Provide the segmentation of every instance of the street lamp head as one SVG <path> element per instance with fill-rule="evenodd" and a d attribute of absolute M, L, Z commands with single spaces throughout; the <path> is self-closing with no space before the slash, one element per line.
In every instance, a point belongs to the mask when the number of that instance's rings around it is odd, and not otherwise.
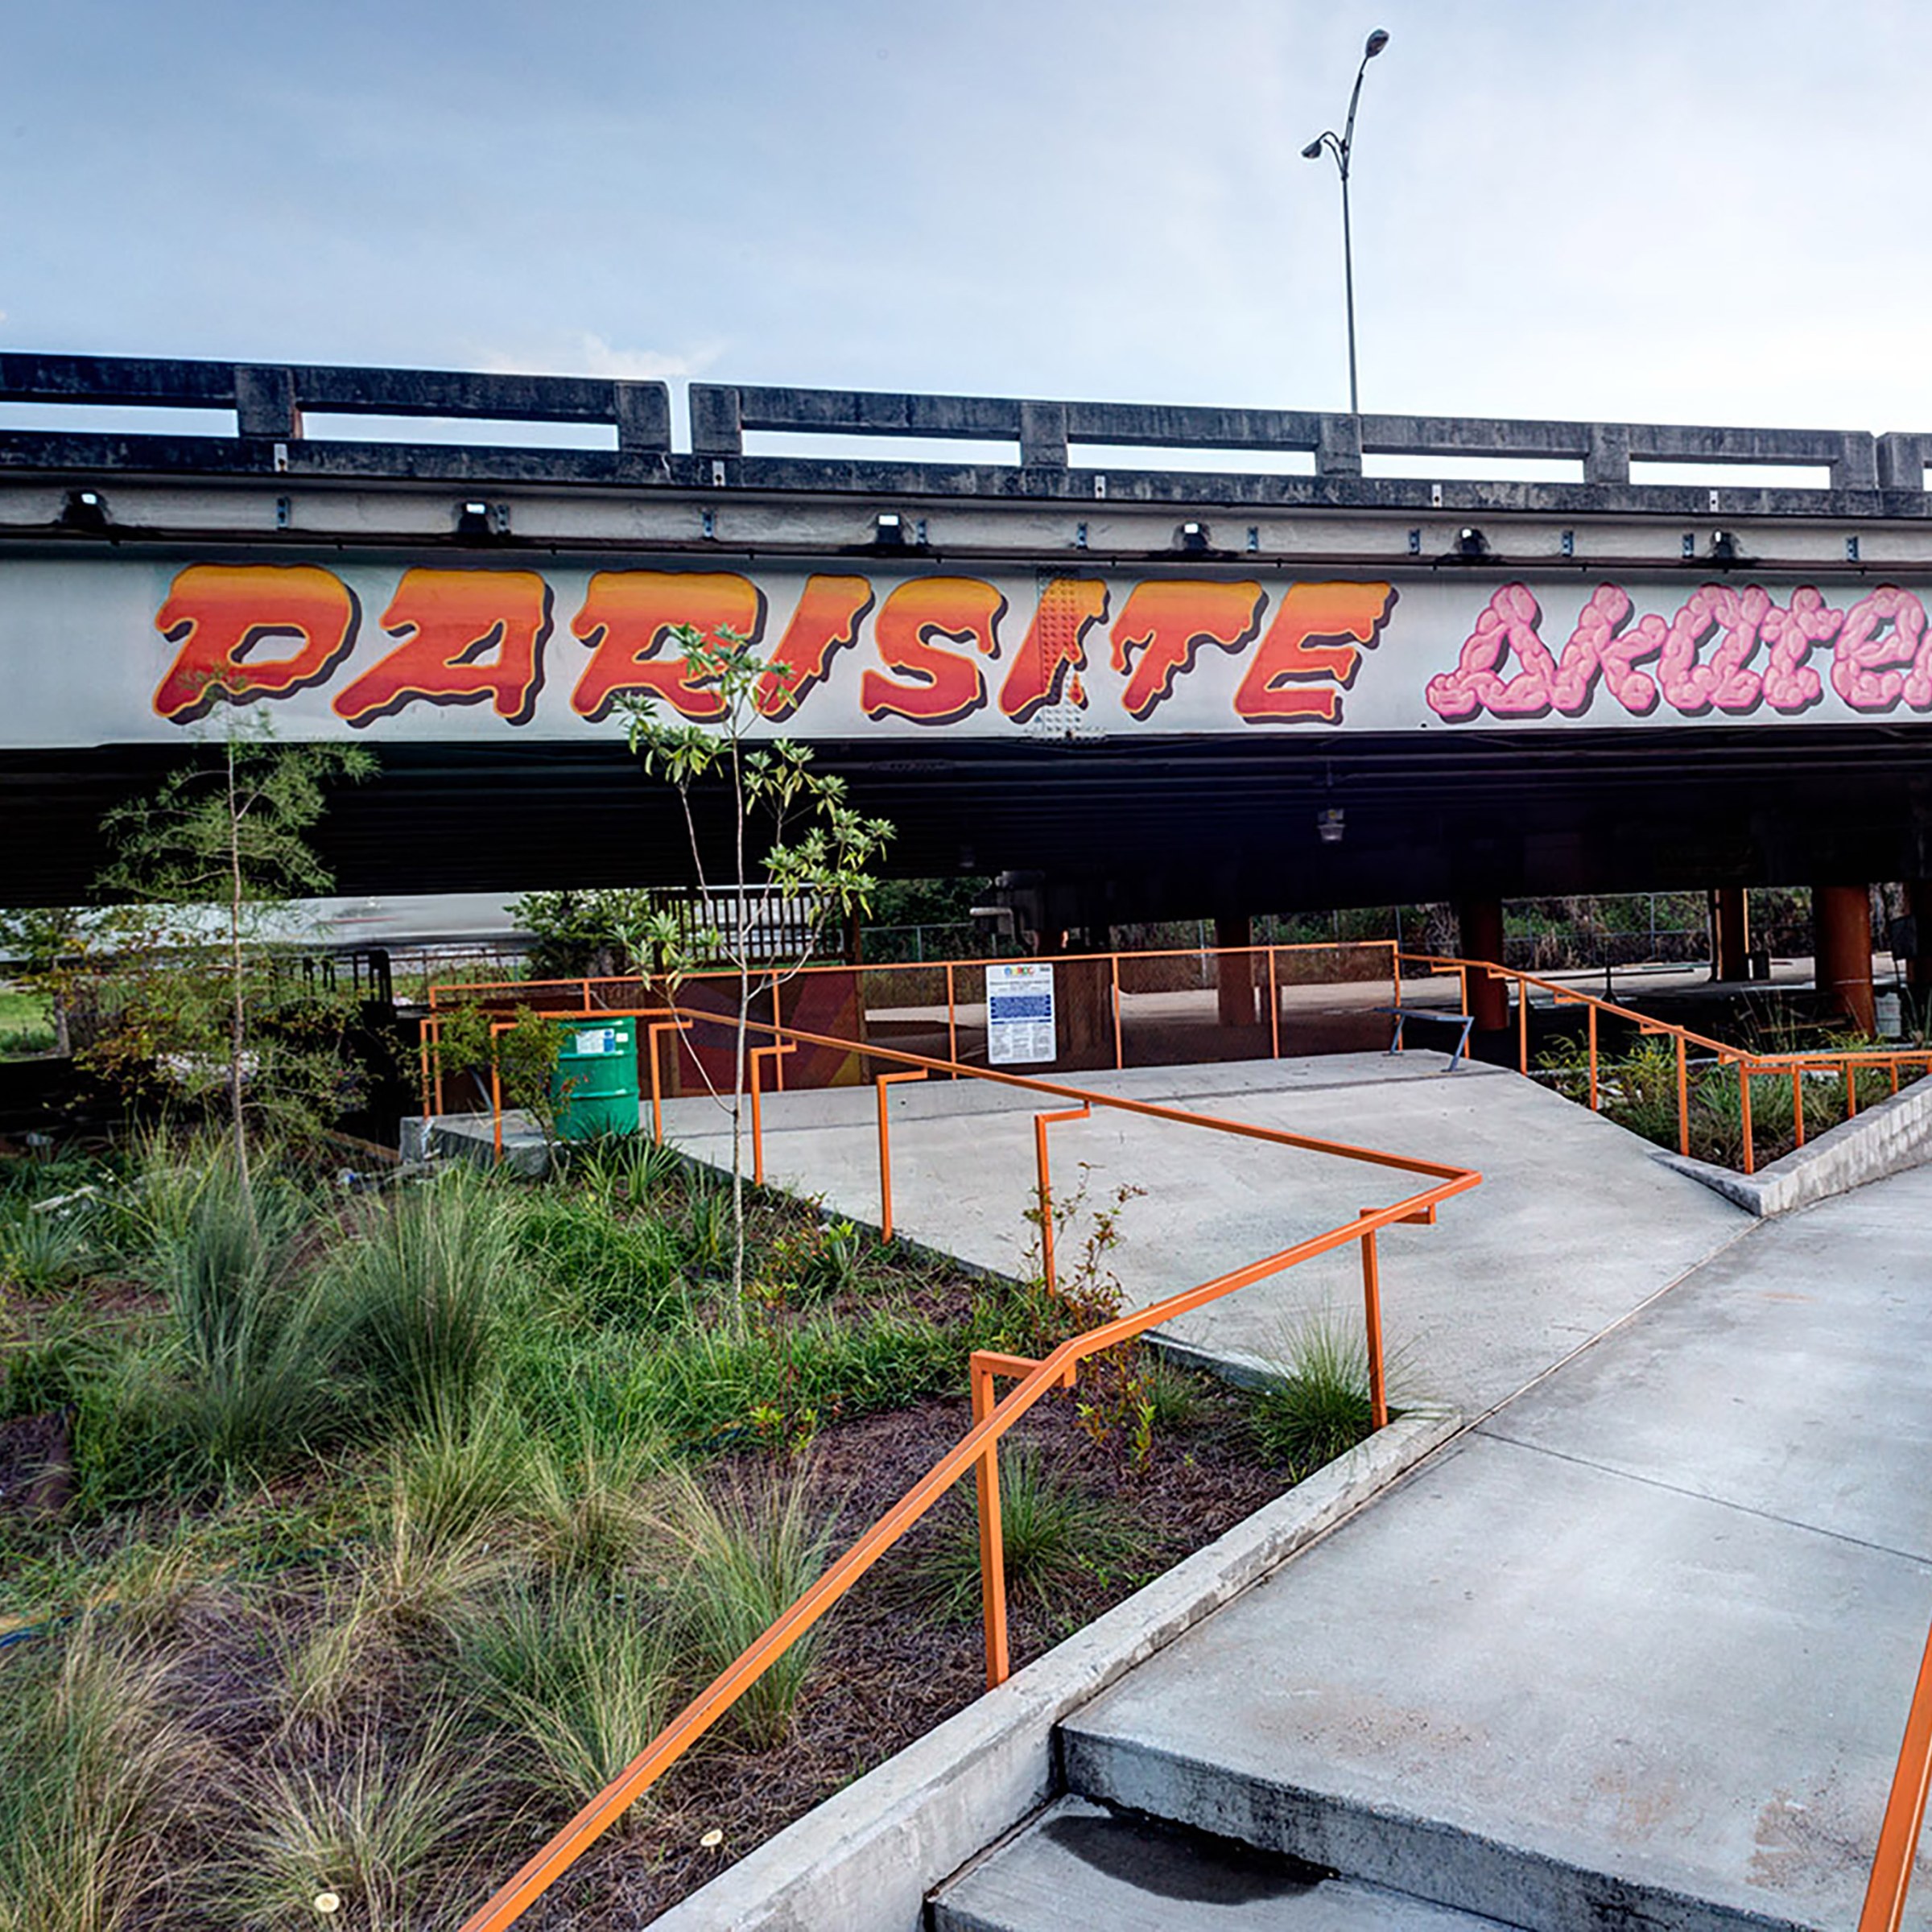
<path fill-rule="evenodd" d="M 1372 59 L 1380 54 L 1388 44 L 1390 36 L 1385 29 L 1377 27 L 1371 31 L 1365 42 L 1364 60 Z"/>
<path fill-rule="evenodd" d="M 1320 158 L 1323 149 L 1323 138 L 1318 137 L 1301 151 L 1302 158 L 1315 161 Z"/>

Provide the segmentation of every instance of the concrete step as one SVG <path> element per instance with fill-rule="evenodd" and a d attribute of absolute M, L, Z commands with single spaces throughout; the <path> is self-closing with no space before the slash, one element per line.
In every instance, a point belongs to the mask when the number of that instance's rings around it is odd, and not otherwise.
<path fill-rule="evenodd" d="M 1334 1789 L 1327 1790 L 1149 1746 L 1146 1740 L 1113 1736 L 1075 1720 L 1061 1732 L 1064 1773 L 1072 1789 L 1110 1806 L 1241 1847 L 1244 1856 L 1272 1856 L 1344 1875 L 1368 1893 L 1447 1909 L 1449 1925 L 1501 1923 L 1528 1932 L 1575 1932 L 1579 1926 L 1646 1932 L 1827 1932 L 1818 1925 L 1707 1897 L 1652 1874 L 1594 1869 L 1532 1843 L 1513 1843 Z M 1336 1924 L 1435 1924 L 1432 1919 L 1336 1921 Z"/>
<path fill-rule="evenodd" d="M 1497 1922 L 1347 1879 L 1288 1858 L 1114 1811 L 1084 1798 L 1065 1798 L 938 1893 L 928 1909 L 933 1932 L 1513 1932 Z"/>

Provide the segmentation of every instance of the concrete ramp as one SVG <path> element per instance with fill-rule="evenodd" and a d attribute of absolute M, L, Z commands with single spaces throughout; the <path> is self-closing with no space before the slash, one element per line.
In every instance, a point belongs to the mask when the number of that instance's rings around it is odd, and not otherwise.
<path fill-rule="evenodd" d="M 1481 1170 L 1484 1185 L 1447 1205 L 1435 1228 L 1393 1228 L 1381 1237 L 1385 1314 L 1396 1400 L 1482 1411 L 1513 1392 L 1752 1224 L 1749 1215 L 1657 1160 L 1649 1143 L 1511 1073 L 1417 1051 L 1076 1075 L 1071 1084 Z M 1084 1185 L 1088 1210 L 1110 1207 L 1122 1187 L 1144 1189 L 1121 1208 L 1119 1245 L 1105 1260 L 1136 1306 L 1241 1265 L 1415 1189 L 1413 1176 L 1122 1114 L 1101 1113 L 1050 1129 L 1056 1195 L 1063 1199 Z M 893 1185 L 899 1232 L 978 1265 L 1012 1274 L 1026 1269 L 1035 1174 L 1032 1116 L 1055 1102 L 986 1083 L 930 1081 L 891 1088 Z M 828 1208 L 875 1224 L 880 1216 L 875 1096 L 871 1089 L 772 1095 L 763 1103 L 768 1179 L 823 1199 Z M 1353 1247 L 1247 1290 L 1175 1324 L 1175 1338 L 1225 1359 L 1274 1357 L 1300 1318 L 1327 1307 L 1353 1323 L 1360 1303 L 1360 1264 Z M 687 1098 L 666 1108 L 667 1135 L 699 1158 L 729 1164 L 729 1124 L 714 1101 Z M 1061 1270 L 1077 1265 L 1078 1230 L 1061 1240 Z"/>

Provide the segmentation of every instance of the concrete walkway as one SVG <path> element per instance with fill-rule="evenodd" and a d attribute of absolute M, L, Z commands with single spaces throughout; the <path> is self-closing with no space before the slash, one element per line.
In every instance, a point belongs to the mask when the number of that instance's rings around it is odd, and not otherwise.
<path fill-rule="evenodd" d="M 1852 1926 L 1856 1922 L 1932 1604 L 1932 1170 L 1921 1169 L 1757 1228 L 1602 1341 L 1505 1407 L 1369 1509 L 1150 1661 L 1062 1728 L 1066 1779 L 1075 1794 L 1338 1869 L 1350 1880 L 1519 1926 Z M 1046 1864 L 1051 1847 L 1022 1839 L 1005 1872 L 1010 1890 Z M 1932 1872 L 1923 1858 L 1907 1925 L 1932 1927 Z M 1025 1913 L 966 1912 L 941 1923 L 1024 1925 Z M 1385 1908 L 1379 1923 L 1427 1922 Z"/>
<path fill-rule="evenodd" d="M 1645 1142 L 1513 1074 L 1420 1051 L 1067 1075 L 1071 1084 L 1481 1170 L 1483 1186 L 1445 1206 L 1435 1228 L 1393 1228 L 1381 1236 L 1385 1325 L 1398 1399 L 1447 1403 L 1475 1414 L 1501 1400 L 1752 1224 L 1745 1213 L 1653 1159 Z M 1050 1129 L 1056 1195 L 1063 1199 L 1085 1179 L 1088 1208 L 1108 1206 L 1123 1185 L 1145 1189 L 1121 1208 L 1119 1246 L 1106 1258 L 1134 1307 L 1247 1263 L 1420 1187 L 1412 1176 L 1125 1115 L 1101 1113 Z M 1026 1272 L 1034 1180 L 1033 1114 L 1056 1103 L 992 1084 L 904 1084 L 890 1090 L 897 1226 L 911 1239 L 1001 1273 Z M 871 1088 L 768 1096 L 763 1107 L 768 1179 L 824 1199 L 828 1209 L 876 1224 L 879 1216 L 876 1100 Z M 1360 1265 L 1352 1246 L 1203 1310 L 1175 1325 L 1176 1337 L 1222 1356 L 1278 1358 L 1294 1327 L 1312 1310 L 1359 1319 Z M 729 1164 L 729 1124 L 717 1104 L 700 1097 L 667 1105 L 666 1135 L 699 1158 Z M 1059 1243 L 1063 1269 L 1080 1244 L 1077 1232 Z"/>

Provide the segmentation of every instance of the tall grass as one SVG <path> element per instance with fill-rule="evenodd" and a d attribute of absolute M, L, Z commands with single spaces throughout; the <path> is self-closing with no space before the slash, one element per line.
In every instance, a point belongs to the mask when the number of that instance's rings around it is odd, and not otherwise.
<path fill-rule="evenodd" d="M 1024 1446 L 1009 1450 L 1001 1456 L 1001 1509 L 1005 1569 L 1009 1599 L 1050 1615 L 1061 1610 L 1092 1583 L 1096 1573 L 1134 1554 L 1141 1544 L 1123 1513 L 1055 1476 L 1037 1450 Z M 983 1596 L 976 1503 L 970 1485 L 964 1484 L 949 1498 L 934 1539 L 919 1553 L 914 1567 L 913 1595 L 947 1619 L 977 1615 Z"/>
<path fill-rule="evenodd" d="M 517 1248 L 514 1204 L 502 1191 L 457 1171 L 431 1187 L 407 1190 L 361 1207 L 332 1258 L 329 1274 L 343 1359 L 362 1379 L 376 1409 L 417 1423 L 464 1418 L 485 1388 L 505 1317 L 526 1299 L 526 1280 Z"/>
<path fill-rule="evenodd" d="M 328 1740 L 316 1761 L 296 1768 L 272 1768 L 245 1790 L 248 1821 L 234 1835 L 230 1898 L 251 1927 L 335 1923 L 376 1932 L 436 1922 L 417 1909 L 457 1889 L 489 1852 L 489 1835 L 477 1831 L 479 1789 L 485 1772 L 473 1742 L 460 1740 L 455 1716 L 443 1710 L 408 1739 L 363 1730 Z M 340 1918 L 319 1917 L 318 1901 L 333 1896 Z"/>
<path fill-rule="evenodd" d="M 664 1525 L 686 1561 L 679 1591 L 693 1649 L 704 1670 L 714 1675 L 728 1666 L 811 1586 L 823 1569 L 836 1523 L 835 1513 L 818 1514 L 812 1499 L 819 1485 L 809 1459 L 782 1476 L 773 1472 L 714 1485 L 710 1492 L 687 1475 L 674 1488 Z M 796 1642 L 738 1699 L 733 1715 L 740 1730 L 754 1747 L 766 1748 L 785 1738 L 824 1631 L 822 1622 Z"/>
<path fill-rule="evenodd" d="M 60 1645 L 31 1646 L 0 1666 L 0 1698 L 8 1713 L 0 1728 L 0 1926 L 6 1932 L 114 1932 L 151 1918 L 172 1888 L 165 1839 L 189 1811 L 200 1756 L 187 1731 L 163 1711 L 164 1666 L 115 1646 L 91 1620 L 82 1620 Z"/>
<path fill-rule="evenodd" d="M 457 1667 L 460 1679 L 482 1710 L 510 1732 L 504 1761 L 540 1789 L 576 1807 L 602 1790 L 651 1741 L 671 1715 L 678 1685 L 672 1630 L 661 1606 L 642 1586 L 623 1579 L 553 1577 L 521 1578 L 490 1600 L 473 1604 L 459 1627 Z"/>
<path fill-rule="evenodd" d="M 1290 1338 L 1279 1360 L 1281 1378 L 1257 1395 L 1251 1410 L 1252 1426 L 1265 1455 L 1286 1468 L 1292 1481 L 1301 1480 L 1373 1433 L 1366 1341 L 1358 1328 L 1331 1315 L 1319 1314 L 1307 1319 Z"/>

